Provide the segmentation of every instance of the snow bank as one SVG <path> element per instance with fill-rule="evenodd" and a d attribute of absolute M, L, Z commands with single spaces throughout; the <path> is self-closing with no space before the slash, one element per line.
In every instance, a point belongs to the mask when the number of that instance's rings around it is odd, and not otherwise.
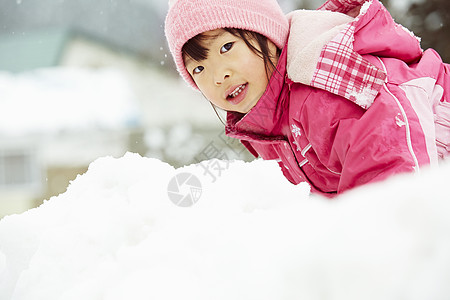
<path fill-rule="evenodd" d="M 0 299 L 40 300 L 67 299 L 134 299 L 196 299 L 244 299 L 248 300 L 305 299 L 447 299 L 450 294 L 450 199 L 447 182 L 450 177 L 450 165 L 426 171 L 420 176 L 399 176 L 389 181 L 355 190 L 333 201 L 310 195 L 307 185 L 293 186 L 284 179 L 275 162 L 257 161 L 251 163 L 230 162 L 213 183 L 203 167 L 194 164 L 178 170 L 158 160 L 127 153 L 122 159 L 101 158 L 91 164 L 87 173 L 72 182 L 66 192 L 23 214 L 9 216 L 0 221 Z M 191 173 L 201 182 L 200 197 L 192 207 L 179 207 L 170 200 L 168 192 L 169 182 L 180 173 Z M 179 193 L 190 192 L 180 187 Z"/>

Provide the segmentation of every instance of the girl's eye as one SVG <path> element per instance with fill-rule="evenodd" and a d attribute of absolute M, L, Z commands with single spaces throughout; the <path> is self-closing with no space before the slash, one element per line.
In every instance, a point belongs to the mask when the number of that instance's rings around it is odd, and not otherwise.
<path fill-rule="evenodd" d="M 232 42 L 230 42 L 225 44 L 221 47 L 220 51 L 222 54 L 228 51 L 232 48 L 234 43 Z"/>
<path fill-rule="evenodd" d="M 195 69 L 194 67 L 193 74 L 198 74 L 202 72 L 204 68 L 203 66 L 197 66 Z"/>

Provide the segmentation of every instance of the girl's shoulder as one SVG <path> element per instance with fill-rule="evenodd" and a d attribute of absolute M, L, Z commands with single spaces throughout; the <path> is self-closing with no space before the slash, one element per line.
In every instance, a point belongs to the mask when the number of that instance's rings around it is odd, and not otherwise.
<path fill-rule="evenodd" d="M 370 107 L 382 86 L 386 77 L 385 72 L 366 60 L 362 55 L 382 55 L 386 57 L 393 57 L 408 62 L 418 58 L 423 54 L 417 38 L 402 26 L 395 23 L 390 15 L 381 3 L 376 0 L 370 1 L 361 1 L 362 5 L 353 7 L 349 6 L 345 8 L 334 6 L 335 11 L 326 10 L 310 11 L 300 10 L 292 12 L 288 16 L 290 23 L 290 32 L 287 44 L 287 62 L 286 67 L 289 78 L 293 81 L 312 86 L 343 97 L 366 109 Z M 353 13 L 357 12 L 356 17 L 345 15 L 349 11 Z M 398 39 L 403 40 L 399 45 Z"/>

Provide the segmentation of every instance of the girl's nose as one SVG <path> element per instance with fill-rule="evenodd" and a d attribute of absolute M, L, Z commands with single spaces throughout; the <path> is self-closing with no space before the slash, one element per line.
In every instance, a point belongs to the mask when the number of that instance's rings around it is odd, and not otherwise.
<path fill-rule="evenodd" d="M 221 85 L 226 79 L 230 77 L 230 76 L 229 72 L 222 72 L 222 74 L 220 74 L 220 73 L 216 75 L 215 84 L 217 85 Z"/>

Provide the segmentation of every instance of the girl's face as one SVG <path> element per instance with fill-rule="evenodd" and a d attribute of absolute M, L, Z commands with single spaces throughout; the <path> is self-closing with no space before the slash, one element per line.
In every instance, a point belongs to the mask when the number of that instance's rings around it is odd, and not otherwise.
<path fill-rule="evenodd" d="M 268 83 L 268 76 L 263 59 L 250 49 L 246 44 L 244 40 L 222 29 L 217 29 L 203 34 L 206 38 L 203 42 L 203 46 L 209 50 L 206 59 L 199 61 L 194 60 L 187 56 L 185 59 L 185 66 L 200 90 L 205 96 L 210 101 L 215 105 L 227 111 L 233 111 L 242 113 L 246 113 L 253 107 L 254 107 L 265 91 Z M 271 57 L 275 57 L 272 61 L 276 66 L 276 46 L 268 40 Z M 250 41 L 252 45 L 259 50 L 261 50 L 255 41 Z"/>

